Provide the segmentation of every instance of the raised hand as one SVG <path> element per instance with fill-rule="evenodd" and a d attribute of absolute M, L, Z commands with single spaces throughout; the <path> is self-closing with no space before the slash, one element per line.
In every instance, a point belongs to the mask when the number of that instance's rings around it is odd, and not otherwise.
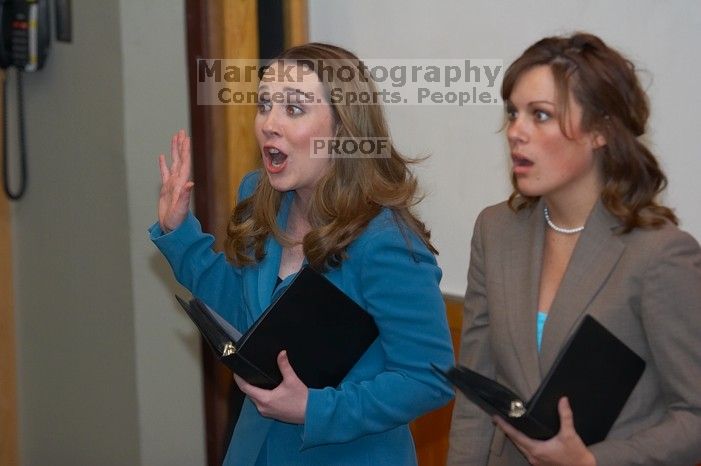
<path fill-rule="evenodd" d="M 284 380 L 274 389 L 268 390 L 253 386 L 234 373 L 234 379 L 239 388 L 251 399 L 262 416 L 273 418 L 285 422 L 299 424 L 303 424 L 306 412 L 308 389 L 295 373 L 289 362 L 286 351 L 280 351 L 277 360 L 279 368 Z"/>
<path fill-rule="evenodd" d="M 497 416 L 493 418 L 498 427 L 502 429 L 524 455 L 531 465 L 542 466 L 596 466 L 596 460 L 591 452 L 585 445 L 574 428 L 573 413 L 566 397 L 562 397 L 559 401 L 558 406 L 561 427 L 559 433 L 554 437 L 545 441 L 533 440 Z"/>
<path fill-rule="evenodd" d="M 190 139 L 183 128 L 173 135 L 171 142 L 171 166 L 168 167 L 164 154 L 160 154 L 158 159 L 162 183 L 160 191 L 158 207 L 158 218 L 161 229 L 166 233 L 173 230 L 179 226 L 185 218 L 189 210 L 190 200 L 194 182 L 190 181 L 191 171 L 191 158 Z"/>

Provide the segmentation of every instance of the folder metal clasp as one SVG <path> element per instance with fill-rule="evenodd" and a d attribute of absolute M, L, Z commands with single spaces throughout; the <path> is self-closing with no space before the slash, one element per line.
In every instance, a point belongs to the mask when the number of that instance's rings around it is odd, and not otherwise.
<path fill-rule="evenodd" d="M 510 403 L 510 408 L 508 414 L 509 417 L 514 418 L 519 418 L 523 416 L 526 412 L 524 405 L 521 400 L 512 400 Z"/>
<path fill-rule="evenodd" d="M 229 342 L 225 344 L 222 354 L 224 357 L 232 355 L 236 352 L 236 348 L 233 343 Z"/>

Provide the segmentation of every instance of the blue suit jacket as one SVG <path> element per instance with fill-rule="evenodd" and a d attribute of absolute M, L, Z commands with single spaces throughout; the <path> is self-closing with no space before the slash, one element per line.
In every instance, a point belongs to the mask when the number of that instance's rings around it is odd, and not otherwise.
<path fill-rule="evenodd" d="M 389 209 L 384 209 L 348 248 L 348 256 L 338 268 L 327 271 L 326 277 L 358 303 L 373 316 L 379 329 L 379 336 L 338 387 L 309 390 L 305 422 L 301 425 L 284 423 L 261 416 L 250 400 L 246 399 L 234 432 L 224 465 L 269 464 L 278 465 L 416 465 L 415 451 L 407 422 L 446 403 L 453 397 L 451 387 L 431 370 L 431 362 L 448 368 L 454 361 L 443 301 L 439 288 L 441 272 L 433 256 L 414 233 L 397 222 Z M 152 240 L 169 261 L 178 281 L 220 313 L 241 331 L 247 329 L 290 281 L 290 276 L 275 288 L 283 248 L 270 236 L 267 241 L 265 258 L 259 263 L 241 268 L 229 264 L 223 254 L 212 252 L 213 236 L 203 234 L 196 219 L 190 215 L 178 229 L 164 235 L 156 223 L 150 230 Z M 250 197 L 260 177 L 258 172 L 245 176 L 239 191 L 239 199 Z M 286 192 L 278 216 L 278 223 L 284 229 L 293 194 Z"/>

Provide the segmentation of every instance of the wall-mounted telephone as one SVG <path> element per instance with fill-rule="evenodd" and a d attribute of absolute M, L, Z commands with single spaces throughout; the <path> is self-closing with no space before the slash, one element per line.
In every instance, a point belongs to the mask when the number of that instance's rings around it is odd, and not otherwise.
<path fill-rule="evenodd" d="M 25 71 L 35 71 L 43 67 L 50 42 L 50 29 L 48 0 L 0 0 L 0 12 L 2 32 L 0 36 L 0 67 L 5 68 L 12 66 Z"/>
<path fill-rule="evenodd" d="M 20 199 L 26 190 L 27 178 L 26 147 L 23 112 L 22 73 L 36 71 L 42 68 L 45 62 L 50 42 L 50 29 L 48 0 L 0 0 L 0 67 L 4 69 L 14 67 L 17 71 L 17 104 L 19 116 L 19 122 L 18 129 L 19 133 L 20 157 L 19 164 L 20 176 L 19 189 L 13 193 L 9 185 L 9 167 L 7 151 L 7 105 L 6 74 L 3 78 L 3 122 L 4 126 L 3 139 L 3 165 L 4 187 L 6 195 L 13 200 Z"/>

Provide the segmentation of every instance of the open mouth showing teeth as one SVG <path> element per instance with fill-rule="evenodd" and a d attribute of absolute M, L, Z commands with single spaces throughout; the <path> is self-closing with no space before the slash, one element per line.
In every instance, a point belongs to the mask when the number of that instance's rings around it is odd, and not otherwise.
<path fill-rule="evenodd" d="M 266 148 L 266 153 L 270 160 L 273 166 L 280 166 L 284 163 L 287 158 L 287 155 L 276 148 Z"/>

